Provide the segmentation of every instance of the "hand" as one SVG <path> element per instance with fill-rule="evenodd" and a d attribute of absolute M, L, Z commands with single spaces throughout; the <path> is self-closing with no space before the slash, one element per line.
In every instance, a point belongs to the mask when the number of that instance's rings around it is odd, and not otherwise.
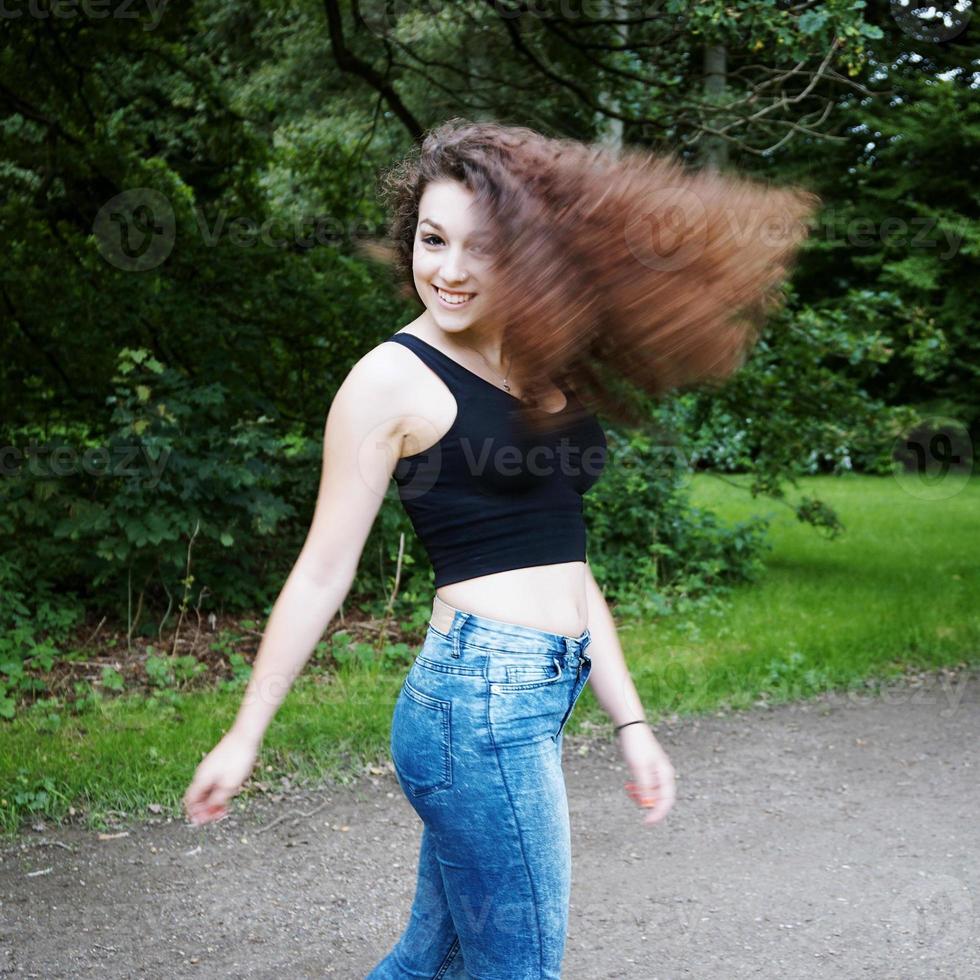
<path fill-rule="evenodd" d="M 238 792 L 250 774 L 257 756 L 257 746 L 248 740 L 229 732 L 218 743 L 199 765 L 183 798 L 185 809 L 190 820 L 198 826 L 227 816 L 227 801 Z"/>
<path fill-rule="evenodd" d="M 643 822 L 649 825 L 664 819 L 672 807 L 675 799 L 675 773 L 668 757 L 658 742 L 647 724 L 634 724 L 621 729 L 618 734 L 620 749 L 635 782 L 626 782 L 625 787 L 628 794 L 637 804 L 650 811 Z"/>

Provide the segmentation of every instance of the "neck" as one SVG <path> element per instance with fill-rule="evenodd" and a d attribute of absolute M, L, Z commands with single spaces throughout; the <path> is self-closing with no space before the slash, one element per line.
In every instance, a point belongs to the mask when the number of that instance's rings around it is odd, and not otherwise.
<path fill-rule="evenodd" d="M 471 326 L 462 331 L 445 331 L 432 322 L 431 328 L 443 337 L 449 346 L 467 352 L 472 356 L 478 358 L 482 357 L 491 368 L 498 371 L 501 375 L 505 375 L 509 366 L 501 363 L 502 331 L 498 328 L 486 326 Z"/>

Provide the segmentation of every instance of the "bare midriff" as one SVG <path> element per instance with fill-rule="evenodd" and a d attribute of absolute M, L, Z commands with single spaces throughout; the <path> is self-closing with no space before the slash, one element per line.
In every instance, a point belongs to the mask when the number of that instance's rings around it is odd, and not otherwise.
<path fill-rule="evenodd" d="M 507 570 L 441 586 L 435 594 L 446 603 L 464 611 L 505 622 L 513 623 L 568 636 L 578 637 L 588 626 L 585 562 L 575 561 Z"/>

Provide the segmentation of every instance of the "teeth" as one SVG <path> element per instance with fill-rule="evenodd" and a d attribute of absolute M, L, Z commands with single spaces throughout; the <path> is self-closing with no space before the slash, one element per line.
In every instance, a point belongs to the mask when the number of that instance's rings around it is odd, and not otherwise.
<path fill-rule="evenodd" d="M 461 298 L 455 294 L 451 294 L 447 293 L 443 290 L 436 287 L 438 294 L 448 303 L 455 305 L 461 305 L 469 300 L 474 294 L 467 294 Z"/>

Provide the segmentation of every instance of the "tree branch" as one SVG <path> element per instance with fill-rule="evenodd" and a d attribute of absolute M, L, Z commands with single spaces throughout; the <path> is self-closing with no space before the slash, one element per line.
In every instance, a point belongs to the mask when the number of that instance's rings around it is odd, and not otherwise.
<path fill-rule="evenodd" d="M 382 76 L 374 67 L 353 54 L 346 46 L 344 38 L 342 19 L 336 0 L 324 0 L 324 4 L 330 36 L 332 53 L 339 69 L 361 78 L 376 90 L 387 103 L 415 140 L 419 140 L 423 133 L 423 127 L 403 102 L 386 77 Z"/>

